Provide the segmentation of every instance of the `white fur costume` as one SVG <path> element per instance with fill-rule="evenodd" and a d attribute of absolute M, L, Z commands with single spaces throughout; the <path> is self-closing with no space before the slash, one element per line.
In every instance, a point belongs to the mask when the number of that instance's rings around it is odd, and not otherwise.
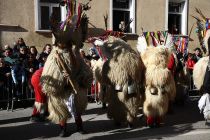
<path fill-rule="evenodd" d="M 170 71 L 167 67 L 167 65 L 169 61 L 169 57 L 170 55 L 167 49 L 162 46 L 157 46 L 159 47 L 148 47 L 141 55 L 143 62 L 144 63 L 146 68 L 145 79 L 145 87 L 146 85 L 145 94 L 145 99 L 143 107 L 144 114 L 147 116 L 160 117 L 165 115 L 168 109 L 168 107 L 169 101 L 173 101 L 176 95 L 176 89 L 174 79 L 171 72 Z"/>

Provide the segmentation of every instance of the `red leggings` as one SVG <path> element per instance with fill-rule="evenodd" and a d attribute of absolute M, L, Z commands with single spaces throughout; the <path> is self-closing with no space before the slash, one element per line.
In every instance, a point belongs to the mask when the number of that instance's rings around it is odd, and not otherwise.
<path fill-rule="evenodd" d="M 41 103 L 46 103 L 46 96 L 43 92 L 42 94 L 42 90 L 40 89 L 42 89 L 40 83 L 40 77 L 35 75 L 33 75 L 31 79 L 31 83 L 34 89 L 35 97 L 35 101 Z"/>
<path fill-rule="evenodd" d="M 31 80 L 31 85 L 33 86 L 35 95 L 35 102 L 42 103 L 46 103 L 46 95 L 42 92 L 42 88 L 40 84 L 40 79 L 42 71 L 42 69 L 41 69 L 39 70 L 38 70 L 32 75 Z M 40 113 L 41 112 L 38 112 L 36 108 L 34 108 L 33 113 L 32 115 L 36 115 Z"/>

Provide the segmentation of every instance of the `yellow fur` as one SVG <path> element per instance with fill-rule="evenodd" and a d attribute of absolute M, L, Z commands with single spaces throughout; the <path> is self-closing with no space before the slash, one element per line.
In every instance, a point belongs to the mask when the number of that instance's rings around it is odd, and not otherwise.
<path fill-rule="evenodd" d="M 163 67 L 163 68 L 167 67 L 167 66 L 169 62 L 170 53 L 169 53 L 168 49 L 164 48 L 164 46 L 156 46 L 158 47 L 149 46 L 141 55 L 141 57 L 143 61 L 143 62 L 146 67 L 150 65 L 158 65 L 159 67 Z"/>
<path fill-rule="evenodd" d="M 155 87 L 147 86 L 145 92 L 146 96 L 145 94 L 145 101 L 143 105 L 143 110 L 145 115 L 148 116 L 164 116 L 166 113 L 168 109 L 169 98 L 165 92 L 162 90 L 165 90 L 159 87 Z M 156 91 L 155 95 L 154 95 L 150 93 L 155 92 L 151 90 L 153 89 L 154 87 Z"/>
<path fill-rule="evenodd" d="M 175 99 L 176 93 L 176 89 L 174 79 L 171 72 L 169 71 L 167 67 L 169 60 L 170 53 L 169 53 L 167 49 L 163 48 L 163 46 L 160 46 L 156 47 L 148 47 L 145 52 L 141 54 L 143 62 L 146 67 L 145 78 L 145 100 L 143 106 L 143 110 L 145 115 L 148 116 L 163 116 L 167 113 L 169 101 L 173 101 Z"/>

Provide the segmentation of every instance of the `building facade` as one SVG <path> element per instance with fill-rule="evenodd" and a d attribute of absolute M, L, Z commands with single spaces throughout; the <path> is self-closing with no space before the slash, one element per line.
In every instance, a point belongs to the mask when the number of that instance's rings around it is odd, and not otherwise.
<path fill-rule="evenodd" d="M 142 31 L 167 31 L 173 34 L 188 36 L 192 27 L 196 20 L 190 16 L 192 15 L 199 16 L 195 11 L 195 7 L 199 8 L 206 17 L 210 17 L 210 1 L 208 0 L 137 0 L 92 0 L 90 3 L 91 9 L 87 13 L 89 20 L 89 36 L 93 36 L 102 34 L 106 28 L 103 16 L 108 15 L 107 29 L 117 31 L 123 31 L 126 33 L 127 41 L 135 48 L 138 35 L 142 34 Z M 59 5 L 60 0 L 0 0 L 0 45 L 10 44 L 11 46 L 20 36 L 24 39 L 27 45 L 34 45 L 41 49 L 46 43 L 52 43 L 52 36 L 49 24 L 49 18 L 52 11 L 56 11 L 60 15 L 59 19 L 64 20 L 66 11 L 65 8 L 60 8 Z M 190 36 L 194 41 L 189 42 L 189 50 L 199 46 L 198 38 L 195 32 L 195 28 L 193 28 Z M 89 0 L 77 0 L 77 2 L 85 3 Z"/>

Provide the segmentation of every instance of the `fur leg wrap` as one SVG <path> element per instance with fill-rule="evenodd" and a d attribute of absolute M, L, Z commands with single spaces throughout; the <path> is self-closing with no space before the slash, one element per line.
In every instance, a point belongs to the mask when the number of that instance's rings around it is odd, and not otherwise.
<path fill-rule="evenodd" d="M 46 112 L 47 110 L 47 104 L 46 103 L 42 103 L 38 102 L 35 101 L 34 107 L 38 110 L 36 111 L 40 113 L 42 112 Z"/>
<path fill-rule="evenodd" d="M 48 119 L 55 123 L 58 123 L 62 121 L 63 120 L 67 120 L 70 116 L 68 109 L 64 100 L 64 99 L 57 97 L 53 96 L 49 96 L 48 103 L 49 116 Z"/>

